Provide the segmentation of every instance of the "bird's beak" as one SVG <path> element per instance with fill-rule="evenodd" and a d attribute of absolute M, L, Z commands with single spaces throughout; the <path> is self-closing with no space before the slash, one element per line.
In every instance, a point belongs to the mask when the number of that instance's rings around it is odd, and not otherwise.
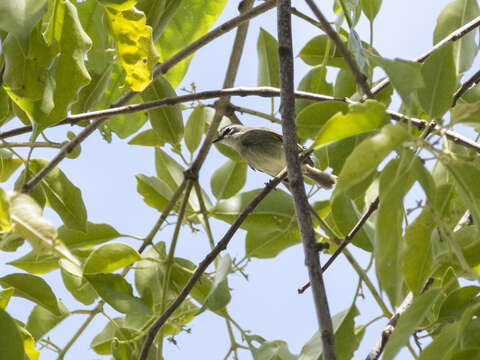
<path fill-rule="evenodd" d="M 220 135 L 211 142 L 214 143 L 215 143 L 222 140 L 223 138 L 224 137 Z"/>

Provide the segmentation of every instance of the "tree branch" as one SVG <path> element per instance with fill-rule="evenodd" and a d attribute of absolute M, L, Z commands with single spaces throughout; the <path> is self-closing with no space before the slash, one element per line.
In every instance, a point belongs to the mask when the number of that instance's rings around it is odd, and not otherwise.
<path fill-rule="evenodd" d="M 294 73 L 293 62 L 292 38 L 291 27 L 291 5 L 290 0 L 278 0 L 277 24 L 278 32 L 281 93 L 283 142 L 288 172 L 289 186 L 293 196 L 297 220 L 305 252 L 305 261 L 312 284 L 312 290 L 322 342 L 324 360 L 336 360 L 334 333 L 324 284 L 321 269 L 313 224 L 310 212 L 310 207 L 305 190 L 302 172 L 299 159 L 295 121 Z"/>
<path fill-rule="evenodd" d="M 149 350 L 158 332 L 162 327 L 164 323 L 178 306 L 182 303 L 195 284 L 211 262 L 215 260 L 220 251 L 224 249 L 228 243 L 230 239 L 224 242 L 224 247 L 219 246 L 222 242 L 221 240 L 210 254 L 214 253 L 216 248 L 218 252 L 211 258 L 207 257 L 199 266 L 185 287 L 169 308 L 163 313 L 157 321 L 150 328 L 146 339 L 143 345 L 139 360 L 144 360 L 148 357 Z M 185 171 L 185 176 L 189 175 L 191 181 L 197 181 L 198 173 L 211 147 L 213 138 L 217 131 L 218 126 L 225 112 L 227 106 L 230 102 L 230 96 L 220 98 L 218 102 L 214 116 L 210 125 L 207 131 L 206 137 L 191 167 Z M 229 88 L 233 86 L 235 81 L 247 34 L 249 22 L 244 22 L 238 27 L 224 81 L 224 88 Z M 239 9 L 241 13 L 249 13 L 255 0 L 244 0 L 240 5 Z M 202 264 L 206 265 L 202 270 Z M 191 187 L 186 190 L 190 191 Z M 190 288 L 187 287 L 191 284 Z"/>
<path fill-rule="evenodd" d="M 368 209 L 362 217 L 358 221 L 352 229 L 347 235 L 337 249 L 327 261 L 321 270 L 322 273 L 326 271 L 328 268 L 338 256 L 353 239 L 356 234 L 366 222 L 376 209 L 377 209 L 379 201 L 379 197 L 377 197 L 370 205 Z M 310 287 L 311 283 L 308 282 L 298 289 L 298 293 L 300 294 Z"/>
<path fill-rule="evenodd" d="M 452 104 L 453 108 L 456 104 L 459 98 L 472 86 L 477 84 L 480 80 L 480 70 L 478 70 L 475 74 L 466 81 L 454 94 Z"/>
<path fill-rule="evenodd" d="M 185 48 L 181 50 L 166 61 L 155 70 L 154 74 L 154 78 L 164 73 L 179 62 L 192 54 L 201 47 L 252 18 L 270 9 L 275 6 L 275 0 L 269 0 L 256 8 L 248 11 L 216 28 Z M 28 182 L 23 185 L 22 192 L 26 193 L 30 193 L 41 180 L 45 176 L 52 170 L 70 153 L 83 141 L 108 120 L 108 116 L 96 120 L 89 125 L 67 144 L 63 146 L 57 155 Z M 136 94 L 136 92 L 129 91 L 113 104 L 112 107 L 120 106 L 129 102 Z M 199 152 L 206 157 L 206 153 Z M 195 165 L 200 165 L 204 160 Z M 214 134 L 212 130 L 212 139 Z"/>
<path fill-rule="evenodd" d="M 422 55 L 412 61 L 423 63 L 425 59 L 429 57 L 430 55 L 450 42 L 454 42 L 461 38 L 473 30 L 480 25 L 480 15 L 474 19 L 451 33 L 432 47 L 432 48 Z M 372 94 L 377 94 L 386 87 L 390 84 L 390 80 L 387 78 L 380 82 L 372 88 Z M 365 97 L 361 99 L 365 101 Z"/>
<path fill-rule="evenodd" d="M 263 190 L 247 205 L 212 251 L 201 261 L 189 280 L 177 297 L 161 316 L 156 320 L 149 330 L 140 355 L 139 360 L 143 360 L 147 359 L 148 353 L 157 333 L 172 314 L 183 302 L 191 291 L 207 268 L 215 259 L 221 251 L 225 249 L 235 233 L 248 216 L 256 207 L 286 176 L 286 171 L 284 170 L 276 177 L 269 181 Z"/>
<path fill-rule="evenodd" d="M 367 82 L 367 76 L 362 73 L 356 62 L 350 52 L 343 43 L 337 33 L 331 26 L 330 24 L 318 7 L 314 4 L 313 0 L 305 0 L 319 21 L 323 28 L 325 32 L 332 40 L 334 42 L 350 68 L 355 78 L 357 83 L 362 89 L 365 94 L 367 98 L 373 98 L 374 96 Z"/>

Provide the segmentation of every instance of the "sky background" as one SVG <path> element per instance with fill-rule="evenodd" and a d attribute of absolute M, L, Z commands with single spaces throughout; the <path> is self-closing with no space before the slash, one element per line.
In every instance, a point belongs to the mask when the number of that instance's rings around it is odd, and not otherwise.
<path fill-rule="evenodd" d="M 299 244 L 285 250 L 274 259 L 253 259 L 247 267 L 248 281 L 238 274 L 229 275 L 229 285 L 232 290 L 232 299 L 228 307 L 231 316 L 244 328 L 269 340 L 285 340 L 293 354 L 298 354 L 317 329 L 317 324 L 310 290 L 299 296 L 296 289 L 307 280 L 302 246 Z M 81 156 L 73 160 L 65 159 L 59 166 L 74 184 L 81 188 L 90 221 L 96 223 L 108 223 L 122 233 L 145 236 L 158 218 L 158 212 L 146 205 L 136 190 L 135 174 L 155 175 L 153 148 L 132 146 L 114 136 L 113 143 L 107 144 L 97 132 L 83 143 Z M 448 1 L 444 0 L 384 0 L 374 25 L 374 47 L 383 57 L 412 59 L 430 49 L 437 17 Z M 164 349 L 165 359 L 223 359 L 230 345 L 224 319 L 205 311 L 188 324 L 191 333 L 182 333 L 176 337 L 177 346 L 166 342 Z M 235 32 L 232 31 L 197 52 L 184 80 L 177 90 L 177 94 L 184 94 L 183 88 L 195 83 L 197 91 L 221 88 Z M 357 283 L 357 275 L 341 256 L 325 275 L 326 288 L 332 315 L 348 308 L 351 304 Z M 256 42 L 261 26 L 276 37 L 276 22 L 275 9 L 251 21 L 248 36 L 235 86 L 257 86 L 257 64 Z M 209 251 L 208 241 L 202 233 L 193 233 L 185 226 L 181 232 L 176 254 L 198 263 Z M 107 320 L 99 314 L 67 354 L 66 359 L 102 359 L 89 348 L 90 340 L 102 330 Z M 51 339 L 62 348 L 84 320 L 85 315 L 72 315 L 50 333 Z M 313 37 L 321 34 L 318 29 L 300 19 L 293 17 L 294 55 Z M 66 292 L 58 270 L 44 276 L 61 300 L 72 310 L 86 308 Z M 209 186 L 211 174 L 227 160 L 213 148 L 200 173 L 200 181 L 214 202 Z M 361 346 L 353 358 L 363 359 L 375 342 L 387 320 L 383 319 L 368 328 Z M 373 301 L 371 295 L 365 288 L 365 299 L 358 302 L 361 315 L 356 318 L 356 324 L 363 324 L 382 313 Z M 6 310 L 15 317 L 26 322 L 33 305 L 24 299 L 13 298 Z M 27 244 L 14 253 L 0 253 L 0 275 L 21 271 L 5 263 L 21 256 L 31 250 Z M 270 108 L 270 99 L 236 97 L 231 100 L 233 104 L 267 112 Z M 234 258 L 243 258 L 245 233 L 238 231 L 226 251 Z M 246 190 L 263 187 L 268 177 L 262 173 L 249 170 Z M 238 1 L 229 1 L 216 26 L 237 15 Z M 245 125 L 274 127 L 266 120 L 244 115 L 239 117 Z M 295 63 L 296 85 L 310 68 L 297 57 Z M 363 15 L 356 29 L 362 39 L 369 40 L 368 21 Z M 217 242 L 229 226 L 213 220 L 213 233 Z M 329 19 L 334 20 L 331 1 L 316 1 Z M 46 131 L 52 140 L 62 139 L 69 126 Z M 352 247 L 352 251 L 363 267 L 370 261 L 368 254 Z M 156 241 L 170 241 L 173 225 L 156 236 Z M 53 158 L 55 150 L 35 150 L 34 157 Z M 44 215 L 57 225 L 61 224 L 55 213 L 47 209 Z M 40 360 L 56 359 L 54 352 L 42 351 Z M 303 1 L 294 1 L 296 8 L 311 15 Z M 7 191 L 13 190 L 13 182 L 9 181 L 2 186 Z M 240 351 L 241 359 L 251 359 L 250 352 Z M 137 248 L 141 243 L 122 238 L 126 242 Z M 318 197 L 327 199 L 330 193 L 322 190 Z M 397 358 L 408 359 L 409 353 L 403 353 Z M 396 110 L 399 101 L 394 101 L 390 108 Z M 108 313 L 115 317 L 115 312 L 106 306 Z M 133 283 L 133 271 L 126 278 Z M 11 121 L 6 128 L 19 126 Z M 322 264 L 326 261 L 326 256 L 321 257 Z M 413 192 L 412 201 L 417 197 Z"/>

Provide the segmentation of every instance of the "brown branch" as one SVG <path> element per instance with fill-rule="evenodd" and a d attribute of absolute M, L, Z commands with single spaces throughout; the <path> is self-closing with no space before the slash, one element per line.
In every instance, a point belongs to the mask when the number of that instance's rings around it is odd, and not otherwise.
<path fill-rule="evenodd" d="M 60 148 L 64 145 L 62 143 L 48 142 L 4 142 L 0 144 L 0 148 L 20 147 L 37 148 Z"/>
<path fill-rule="evenodd" d="M 185 287 L 172 304 L 155 322 L 150 328 L 146 339 L 143 345 L 139 359 L 144 360 L 148 357 L 149 350 L 159 330 L 161 330 L 164 323 L 184 300 L 210 263 L 215 260 L 217 255 L 225 248 L 233 235 L 243 221 L 239 215 L 239 222 L 237 227 L 225 241 L 220 241 L 217 245 L 199 266 Z M 198 173 L 211 147 L 213 138 L 227 107 L 230 102 L 230 96 L 221 97 L 218 103 L 214 116 L 207 132 L 206 137 L 198 154 L 191 167 L 185 171 L 185 175 L 192 181 L 197 181 Z M 243 23 L 238 27 L 224 81 L 224 87 L 229 88 L 233 86 L 236 78 L 248 30 L 249 21 Z M 241 14 L 250 12 L 255 0 L 244 0 L 240 5 L 239 9 Z M 251 210 L 255 209 L 256 203 Z"/>
<path fill-rule="evenodd" d="M 456 104 L 459 98 L 472 86 L 478 84 L 479 81 L 480 83 L 480 70 L 478 70 L 475 74 L 466 81 L 454 94 L 452 104 L 453 108 Z"/>
<path fill-rule="evenodd" d="M 353 239 L 356 234 L 366 222 L 371 215 L 375 212 L 378 207 L 379 197 L 377 197 L 370 205 L 368 209 L 362 217 L 358 221 L 344 239 L 337 249 L 327 261 L 321 270 L 322 273 L 326 271 L 328 268 L 338 256 Z M 298 289 L 298 293 L 300 294 L 310 287 L 310 282 L 308 282 Z"/>
<path fill-rule="evenodd" d="M 256 207 L 286 176 L 286 170 L 270 181 L 260 193 L 247 205 L 212 251 L 201 261 L 189 280 L 177 297 L 165 311 L 154 323 L 149 330 L 140 355 L 139 360 L 144 360 L 148 357 L 148 352 L 154 340 L 156 335 L 160 329 L 176 309 L 181 305 L 208 267 L 215 259 L 221 251 L 225 249 L 235 233 L 248 216 Z"/>
<path fill-rule="evenodd" d="M 192 54 L 201 47 L 252 18 L 270 9 L 275 6 L 275 0 L 271 0 L 266 2 L 254 9 L 249 10 L 208 33 L 190 45 L 180 51 L 165 62 L 168 65 L 160 65 L 154 73 L 154 78 L 165 72 L 179 62 Z M 41 180 L 44 177 L 52 170 L 70 153 L 83 141 L 108 120 L 108 117 L 102 117 L 93 122 L 89 125 L 67 144 L 63 146 L 57 155 L 28 182 L 24 184 L 21 191 L 25 193 L 30 193 Z M 126 104 L 137 94 L 133 91 L 129 91 L 111 106 L 116 107 Z M 214 135 L 212 132 L 212 139 Z"/>
<path fill-rule="evenodd" d="M 432 48 L 422 55 L 412 61 L 423 63 L 425 59 L 429 57 L 433 53 L 444 46 L 450 42 L 454 42 L 461 38 L 473 30 L 480 25 L 480 15 L 474 19 L 451 33 L 432 47 Z M 377 94 L 386 87 L 390 84 L 390 79 L 386 78 L 380 82 L 372 88 L 372 94 Z M 365 101 L 365 97 L 361 99 Z"/>
<path fill-rule="evenodd" d="M 412 303 L 413 299 L 413 293 L 409 292 L 387 324 L 384 328 L 381 334 L 377 340 L 374 346 L 370 351 L 365 360 L 377 360 L 380 356 L 384 349 L 389 339 L 397 324 L 399 317 L 409 308 Z M 420 292 L 423 293 L 432 285 L 434 278 L 429 278 Z"/>
<path fill-rule="evenodd" d="M 373 98 L 374 96 L 367 82 L 367 76 L 361 72 L 361 71 L 353 57 L 338 35 L 336 31 L 332 28 L 329 22 L 320 10 L 315 4 L 313 0 L 305 0 L 319 21 L 323 28 L 325 32 L 332 40 L 336 45 L 338 49 L 343 56 L 346 62 L 350 68 L 356 80 L 357 84 L 361 87 L 367 98 Z"/>
<path fill-rule="evenodd" d="M 297 220 L 305 252 L 305 263 L 308 269 L 310 280 L 312 284 L 312 291 L 322 342 L 324 360 L 336 360 L 334 332 L 321 270 L 319 256 L 313 224 L 310 212 L 310 207 L 306 193 L 299 159 L 295 121 L 294 71 L 293 60 L 291 20 L 291 0 L 278 0 L 277 25 L 278 32 L 281 93 L 283 142 L 288 172 L 289 186 L 293 196 Z"/>

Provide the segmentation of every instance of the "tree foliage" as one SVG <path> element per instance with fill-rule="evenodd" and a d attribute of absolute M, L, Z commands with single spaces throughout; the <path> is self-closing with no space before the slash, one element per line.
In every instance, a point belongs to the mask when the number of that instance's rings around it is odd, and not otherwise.
<path fill-rule="evenodd" d="M 91 347 L 98 355 L 109 355 L 116 359 L 161 359 L 163 340 L 187 330 L 186 326 L 204 311 L 225 319 L 232 343 L 226 357 L 245 351 L 256 360 L 283 359 L 320 359 L 325 345 L 319 332 L 306 342 L 300 354 L 291 353 L 285 340 L 270 340 L 243 330 L 227 309 L 233 295 L 227 281 L 233 272 L 242 272 L 246 262 L 232 258 L 224 247 L 239 228 L 245 233 L 245 258 L 275 258 L 281 251 L 302 241 L 291 193 L 273 186 L 246 190 L 248 167 L 234 150 L 215 144 L 216 149 L 226 157 L 207 182 L 198 173 L 210 151 L 212 138 L 220 126 L 239 122 L 238 114 L 247 113 L 278 123 L 282 112 L 272 106 L 271 114 L 232 105 L 229 93 L 199 89 L 180 97 L 178 88 L 196 51 L 230 30 L 244 31 L 248 20 L 276 6 L 273 0 L 258 4 L 250 0 L 241 2 L 239 17 L 219 28 L 212 28 L 226 5 L 226 0 L 4 0 L 0 5 L 0 141 L 0 181 L 7 184 L 0 189 L 0 250 L 14 253 L 25 244 L 32 250 L 8 263 L 20 270 L 0 277 L 0 350 L 7 359 L 38 359 L 41 353 L 53 350 L 63 359 L 75 339 L 108 306 L 119 315 L 108 319 L 101 333 L 91 334 Z M 478 138 L 480 101 L 479 73 L 471 70 L 479 48 L 475 34 L 480 15 L 477 0 L 453 0 L 439 14 L 433 35 L 434 47 L 419 59 L 384 58 L 369 40 L 361 39 L 354 28 L 362 15 L 372 24 L 382 13 L 382 0 L 338 0 L 331 4 L 337 16 L 335 41 L 311 13 L 291 12 L 313 25 L 312 37 L 302 48 L 297 57 L 310 68 L 300 79 L 295 105 L 298 141 L 307 146 L 318 168 L 331 169 L 339 181 L 327 199 L 320 200 L 311 192 L 314 226 L 320 242 L 330 243 L 326 254 L 333 254 L 343 239 L 353 242 L 343 251 L 360 278 L 350 307 L 332 317 L 337 359 L 351 359 L 371 322 L 357 322 L 362 285 L 366 286 L 391 327 L 380 349 L 372 346 L 371 358 L 393 359 L 403 348 L 415 353 L 409 341 L 420 331 L 430 340 L 415 356 L 420 359 L 471 359 L 479 357 L 480 201 L 480 145 L 470 138 Z M 88 218 L 81 190 L 61 169 L 63 159 L 81 156 L 80 144 L 97 130 L 109 143 L 114 135 L 132 145 L 152 147 L 156 175 L 136 174 L 138 196 L 160 216 L 146 236 L 129 236 L 142 240 L 141 247 L 135 249 L 118 229 Z M 261 27 L 255 41 L 258 53 L 258 89 L 236 89 L 238 95 L 276 98 L 281 81 L 278 37 Z M 42 275 L 53 271 L 60 273 L 65 287 L 75 300 L 89 306 L 87 322 L 78 324 L 71 342 L 61 346 L 48 332 L 74 314 Z M 201 229 L 213 250 L 200 265 L 174 252 L 187 227 Z M 35 304 L 26 324 L 14 318 L 5 308 L 19 296 Z M 242 36 L 236 37 L 225 84 L 233 84 L 243 46 Z M 361 267 L 349 250 L 359 248 L 370 254 L 376 275 Z M 50 128 L 75 125 L 58 144 L 47 139 Z M 217 220 L 232 227 L 220 240 L 213 236 L 211 227 Z M 52 159 L 35 158 L 36 147 L 58 148 L 58 154 Z M 43 211 L 48 206 L 62 221 L 58 229 Z M 163 236 L 167 217 L 174 228 L 170 241 Z M 16 147 L 29 147 L 28 157 L 20 155 Z M 24 134 L 24 142 L 11 142 L 9 137 Z M 342 43 L 356 66 L 352 66 L 341 49 Z M 166 312 L 170 315 L 156 328 L 157 320 Z M 419 206 L 407 208 L 413 196 Z M 236 341 L 231 327 L 242 336 Z M 212 262 L 214 271 L 204 272 Z M 393 111 L 391 103 L 402 103 Z M 363 93 L 367 86 L 373 95 Z"/>

